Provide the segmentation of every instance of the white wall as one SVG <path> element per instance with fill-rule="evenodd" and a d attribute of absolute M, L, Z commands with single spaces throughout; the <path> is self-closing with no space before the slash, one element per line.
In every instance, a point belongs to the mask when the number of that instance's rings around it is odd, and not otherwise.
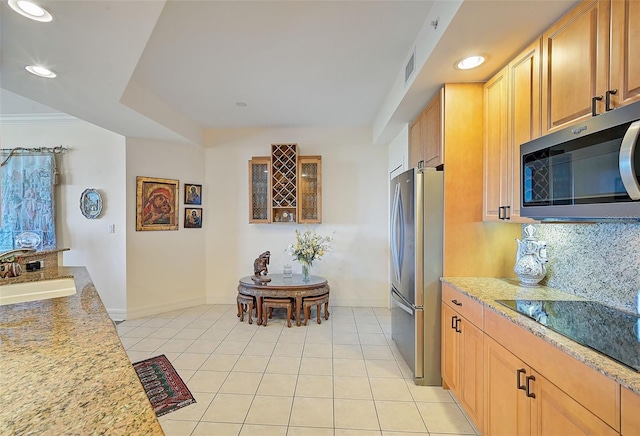
<path fill-rule="evenodd" d="M 206 139 L 206 187 L 203 197 L 208 207 L 205 211 L 207 280 L 206 291 L 208 303 L 234 303 L 237 290 L 238 278 L 253 274 L 253 261 L 262 252 L 268 250 L 272 253 L 269 268 L 270 273 L 281 273 L 283 263 L 288 262 L 294 264 L 294 273 L 300 273 L 300 265 L 285 254 L 285 249 L 295 238 L 294 229 L 305 229 L 301 224 L 249 224 L 248 161 L 253 156 L 269 156 L 271 143 L 298 143 L 300 155 L 322 155 L 322 175 L 323 217 L 322 224 L 310 226 L 323 235 L 335 235 L 334 249 L 312 265 L 312 274 L 322 275 L 328 279 L 332 295 L 332 305 L 345 305 L 386 307 L 388 303 L 388 160 L 386 147 L 371 146 L 371 133 L 369 129 L 304 129 L 266 129 L 211 131 Z"/>
<path fill-rule="evenodd" d="M 399 133 L 388 146 L 388 158 L 389 162 L 388 166 L 389 178 L 392 178 L 404 171 L 409 169 L 408 157 L 409 153 L 409 124 L 405 124 Z"/>
<path fill-rule="evenodd" d="M 85 122 L 60 116 L 58 120 L 52 119 L 46 122 L 17 122 L 3 121 L 0 136 L 2 148 L 29 147 L 54 147 L 60 145 L 69 149 L 67 153 L 58 156 L 58 168 L 60 172 L 60 183 L 56 190 L 56 224 L 58 248 L 71 248 L 63 254 L 63 264 L 67 266 L 86 266 L 107 309 L 113 318 L 121 318 L 126 310 L 126 259 L 125 204 L 123 200 L 126 196 L 124 177 L 125 140 L 122 136 Z M 88 188 L 95 188 L 101 193 L 103 200 L 103 212 L 98 219 L 86 219 L 79 209 L 81 193 Z M 115 233 L 108 233 L 108 224 L 115 224 Z"/>
<path fill-rule="evenodd" d="M 208 186 L 203 186 L 203 229 L 184 229 L 184 183 L 204 184 L 204 152 L 202 148 L 190 145 L 128 138 L 126 146 L 126 227 L 127 237 L 126 254 L 127 276 L 127 319 L 144 316 L 205 303 L 205 279 L 209 266 L 205 261 L 205 235 L 210 230 L 209 217 L 211 213 L 218 210 L 218 206 L 207 198 Z M 136 231 L 136 176 L 176 179 L 180 181 L 179 229 L 172 231 Z"/>
<path fill-rule="evenodd" d="M 192 146 L 123 137 L 82 121 L 60 123 L 3 124 L 0 138 L 3 148 L 62 145 L 71 149 L 61 158 L 61 185 L 57 193 L 57 221 L 59 246 L 72 248 L 62 256 L 64 265 L 86 265 L 105 305 L 114 319 L 134 318 L 204 303 L 233 304 L 239 277 L 252 274 L 253 260 L 266 249 L 272 252 L 270 272 L 280 273 L 285 262 L 292 263 L 297 274 L 301 267 L 286 255 L 285 248 L 294 238 L 294 229 L 304 227 L 296 224 L 248 224 L 248 160 L 253 156 L 269 156 L 271 142 L 297 142 L 302 155 L 322 155 L 323 224 L 312 226 L 322 234 L 335 236 L 334 249 L 313 265 L 312 273 L 327 277 L 332 290 L 332 304 L 386 307 L 388 303 L 388 151 L 385 147 L 373 147 L 369 129 L 276 129 L 229 131 L 209 138 L 210 148 L 204 149 Z M 180 222 L 178 231 L 135 231 L 136 207 L 136 176 L 178 179 L 180 183 Z M 184 182 L 203 184 L 203 229 L 183 229 Z M 103 194 L 103 214 L 97 219 L 87 220 L 79 210 L 79 197 L 85 188 L 96 188 Z M 115 224 L 115 234 L 108 233 L 108 224 Z"/>

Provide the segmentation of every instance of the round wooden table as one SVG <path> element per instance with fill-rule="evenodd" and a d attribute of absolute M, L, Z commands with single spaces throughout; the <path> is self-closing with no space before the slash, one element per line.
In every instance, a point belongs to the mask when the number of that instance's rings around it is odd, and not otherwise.
<path fill-rule="evenodd" d="M 240 279 L 238 287 L 239 294 L 255 296 L 258 315 L 258 325 L 262 325 L 262 297 L 281 298 L 295 298 L 296 325 L 300 327 L 301 323 L 300 315 L 303 297 L 317 296 L 329 293 L 330 288 L 326 279 L 319 276 L 310 276 L 309 282 L 302 282 L 302 274 L 295 274 L 290 278 L 286 278 L 281 274 L 270 274 L 271 281 L 264 283 L 259 283 L 252 280 L 252 276 L 247 276 Z"/>

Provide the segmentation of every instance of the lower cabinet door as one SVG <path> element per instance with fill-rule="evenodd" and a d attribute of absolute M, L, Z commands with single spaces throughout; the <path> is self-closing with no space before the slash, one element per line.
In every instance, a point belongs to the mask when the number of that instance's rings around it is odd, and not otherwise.
<path fill-rule="evenodd" d="M 485 399 L 484 404 L 485 411 L 484 434 L 496 436 L 517 435 L 530 435 L 530 398 L 526 396 L 526 377 L 530 375 L 531 371 L 521 360 L 488 336 L 485 335 L 484 341 L 485 359 Z"/>
<path fill-rule="evenodd" d="M 553 434 L 564 435 L 618 435 L 618 433 L 580 404 L 545 378 L 534 372 L 531 392 L 536 396 L 531 400 L 532 412 L 531 422 L 533 435 L 549 435 Z"/>
<path fill-rule="evenodd" d="M 442 303 L 441 330 L 441 336 L 442 340 L 441 349 L 441 369 L 444 387 L 451 390 L 458 396 L 459 382 L 459 335 L 456 331 L 455 326 L 457 321 L 459 321 L 460 315 L 449 307 L 449 305 Z"/>
<path fill-rule="evenodd" d="M 470 417 L 478 429 L 483 429 L 484 377 L 483 341 L 484 333 L 464 317 L 460 324 L 461 333 L 460 372 L 460 394 L 459 399 Z"/>

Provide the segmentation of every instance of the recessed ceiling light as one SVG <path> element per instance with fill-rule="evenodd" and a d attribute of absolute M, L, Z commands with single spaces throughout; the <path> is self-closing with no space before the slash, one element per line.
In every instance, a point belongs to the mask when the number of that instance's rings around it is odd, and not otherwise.
<path fill-rule="evenodd" d="M 33 65 L 29 65 L 25 67 L 27 71 L 35 75 L 46 78 L 53 78 L 57 77 L 57 74 L 50 70 L 44 67 L 40 66 Z"/>
<path fill-rule="evenodd" d="M 246 107 L 247 105 L 247 103 L 243 102 L 238 102 L 235 104 L 239 107 Z"/>
<path fill-rule="evenodd" d="M 461 60 L 457 63 L 457 68 L 464 70 L 474 68 L 484 63 L 485 59 L 483 56 L 475 55 L 474 56 L 470 56 L 465 58 Z"/>
<path fill-rule="evenodd" d="M 8 3 L 11 8 L 18 13 L 23 16 L 39 22 L 48 22 L 52 21 L 53 17 L 48 11 L 36 4 L 30 1 L 26 0 L 8 0 Z"/>

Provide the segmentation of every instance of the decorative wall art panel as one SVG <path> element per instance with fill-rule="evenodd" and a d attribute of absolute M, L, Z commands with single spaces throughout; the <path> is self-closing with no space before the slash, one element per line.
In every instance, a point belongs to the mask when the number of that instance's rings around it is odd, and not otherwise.
<path fill-rule="evenodd" d="M 178 204 L 179 181 L 171 179 L 156 178 L 137 176 L 137 189 L 136 194 L 137 210 L 136 231 L 159 230 L 178 230 Z"/>
<path fill-rule="evenodd" d="M 23 248 L 32 248 L 38 251 L 56 249 L 54 179 L 55 157 L 52 153 L 24 153 L 13 155 L 3 163 L 1 171 L 2 202 L 1 209 L 2 215 L 0 231 L 0 252 Z M 6 159 L 9 155 L 2 153 L 2 160 Z"/>

